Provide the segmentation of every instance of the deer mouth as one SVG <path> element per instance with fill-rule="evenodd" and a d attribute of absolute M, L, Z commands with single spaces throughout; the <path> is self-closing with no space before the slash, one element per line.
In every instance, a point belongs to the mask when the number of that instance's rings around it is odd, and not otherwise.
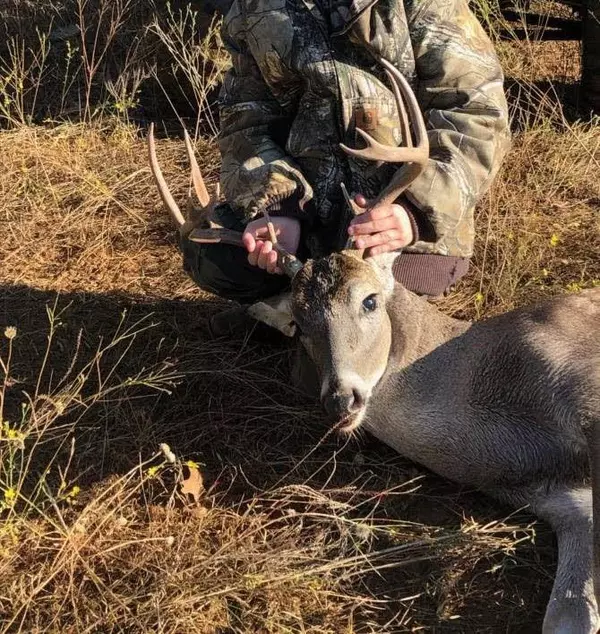
<path fill-rule="evenodd" d="M 360 410 L 349 413 L 339 418 L 335 424 L 336 431 L 343 434 L 348 434 L 352 432 L 361 425 L 365 411 L 363 407 Z"/>

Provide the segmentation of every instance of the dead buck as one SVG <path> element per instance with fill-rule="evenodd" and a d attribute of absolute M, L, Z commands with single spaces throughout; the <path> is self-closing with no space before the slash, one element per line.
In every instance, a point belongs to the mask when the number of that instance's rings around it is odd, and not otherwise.
<path fill-rule="evenodd" d="M 297 331 L 302 359 L 313 369 L 307 374 L 318 380 L 322 405 L 343 433 L 362 427 L 410 459 L 458 483 L 473 486 L 503 502 L 519 508 L 526 506 L 552 526 L 559 542 L 557 571 L 543 626 L 544 633 L 595 634 L 599 624 L 597 601 L 599 582 L 598 526 L 593 530 L 593 507 L 600 514 L 600 289 L 559 297 L 542 305 L 517 310 L 474 324 L 452 319 L 395 282 L 390 268 L 396 253 L 371 259 L 354 249 L 302 264 L 279 248 L 280 266 L 292 279 L 290 295 L 255 305 L 253 314 L 290 335 Z M 362 150 L 343 149 L 353 155 L 373 160 L 407 162 L 378 199 L 395 200 L 424 167 L 429 156 L 425 125 L 414 95 L 399 72 L 382 59 L 394 89 L 406 147 L 392 148 L 381 146 L 361 130 L 368 147 Z M 239 233 L 187 224 L 167 188 L 157 163 L 151 131 L 149 141 L 152 168 L 163 202 L 189 239 L 241 244 Z M 194 185 L 202 207 L 209 208 L 211 204 L 188 142 Z M 402 99 L 407 103 L 415 139 L 414 147 Z"/>

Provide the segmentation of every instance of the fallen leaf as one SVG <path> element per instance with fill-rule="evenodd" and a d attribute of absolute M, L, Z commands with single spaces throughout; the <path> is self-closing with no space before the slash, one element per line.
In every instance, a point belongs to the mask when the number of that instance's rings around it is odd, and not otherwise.
<path fill-rule="evenodd" d="M 197 519 L 202 519 L 207 516 L 209 511 L 206 507 L 202 506 L 196 506 L 194 507 L 189 509 L 189 513 L 194 517 Z"/>
<path fill-rule="evenodd" d="M 196 503 L 198 503 L 202 492 L 204 490 L 203 479 L 199 470 L 195 466 L 184 465 L 184 469 L 188 470 L 188 476 L 183 479 L 181 483 L 181 493 L 185 496 L 190 495 Z"/>

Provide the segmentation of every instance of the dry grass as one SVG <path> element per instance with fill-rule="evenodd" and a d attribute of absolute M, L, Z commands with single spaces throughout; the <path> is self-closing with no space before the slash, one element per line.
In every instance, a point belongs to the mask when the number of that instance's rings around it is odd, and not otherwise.
<path fill-rule="evenodd" d="M 0 164 L 4 177 L 0 183 L 0 193 L 8 229 L 1 237 L 6 279 L 46 290 L 116 292 L 155 297 L 190 297 L 193 288 L 180 273 L 177 251 L 169 222 L 158 206 L 147 164 L 147 155 L 143 141 L 133 128 L 114 121 L 109 127 L 91 127 L 84 125 L 65 124 L 51 129 L 24 127 L 4 132 L 0 138 L 1 151 Z M 160 148 L 170 179 L 182 189 L 186 166 L 183 148 L 179 142 L 164 142 Z M 206 167 L 207 179 L 216 178 L 217 156 L 215 147 L 205 142 L 198 145 L 198 156 Z"/>
<path fill-rule="evenodd" d="M 0 632 L 59 632 L 335 633 L 424 631 L 467 632 L 529 632 L 538 630 L 552 580 L 553 541 L 546 527 L 420 470 L 370 438 L 345 442 L 328 434 L 319 417 L 289 386 L 289 347 L 208 340 L 203 321 L 221 302 L 197 290 L 183 274 L 168 219 L 159 207 L 147 167 L 144 140 L 134 126 L 110 118 L 91 124 L 63 124 L 45 128 L 22 125 L 0 132 L 1 272 L 2 327 L 17 327 L 0 338 L 2 431 L 0 443 Z M 593 125 L 569 122 L 542 82 L 563 67 L 562 80 L 574 76 L 571 44 L 518 43 L 502 52 L 512 80 L 522 87 L 514 148 L 493 188 L 478 210 L 478 244 L 471 274 L 441 308 L 466 317 L 483 317 L 543 297 L 600 283 L 600 131 Z M 178 140 L 160 140 L 158 149 L 168 180 L 182 198 L 188 186 L 183 144 Z M 198 505 L 180 495 L 179 482 L 189 460 L 200 465 L 206 488 Z M 197 152 L 211 183 L 217 178 L 218 158 L 211 141 L 198 140 Z M 523 45 L 551 53 L 527 57 L 537 62 L 522 67 Z M 157 448 L 165 441 L 175 453 L 174 465 Z"/>
<path fill-rule="evenodd" d="M 468 280 L 460 286 L 455 296 L 443 303 L 452 310 L 459 310 L 467 317 L 481 317 L 514 308 L 521 304 L 566 291 L 575 291 L 600 284 L 600 184 L 597 179 L 600 157 L 600 127 L 587 124 L 568 124 L 564 122 L 557 126 L 540 125 L 518 134 L 514 140 L 514 146 L 489 194 L 480 206 L 477 217 L 479 228 L 473 270 Z"/>

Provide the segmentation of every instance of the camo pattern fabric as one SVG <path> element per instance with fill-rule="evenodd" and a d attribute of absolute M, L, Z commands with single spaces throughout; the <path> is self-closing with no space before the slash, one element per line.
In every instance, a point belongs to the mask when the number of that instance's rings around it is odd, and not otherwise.
<path fill-rule="evenodd" d="M 404 74 L 415 92 L 427 123 L 431 158 L 423 174 L 411 184 L 405 195 L 432 229 L 428 241 L 420 240 L 405 250 L 414 252 L 469 257 L 472 253 L 474 234 L 473 209 L 494 176 L 509 145 L 509 127 L 502 72 L 492 44 L 464 0 L 234 0 L 224 22 L 223 36 L 232 56 L 232 67 L 225 79 L 220 95 L 222 174 L 222 189 L 230 205 L 245 223 L 267 208 L 274 214 L 293 214 L 305 222 L 306 246 L 314 257 L 342 248 L 350 218 L 339 185 L 343 181 L 350 191 L 374 198 L 389 181 L 398 165 L 374 164 L 348 157 L 339 148 L 340 142 L 361 148 L 356 128 L 360 126 L 380 142 L 397 145 L 402 142 L 395 102 L 386 77 L 374 55 L 388 59 Z"/>

